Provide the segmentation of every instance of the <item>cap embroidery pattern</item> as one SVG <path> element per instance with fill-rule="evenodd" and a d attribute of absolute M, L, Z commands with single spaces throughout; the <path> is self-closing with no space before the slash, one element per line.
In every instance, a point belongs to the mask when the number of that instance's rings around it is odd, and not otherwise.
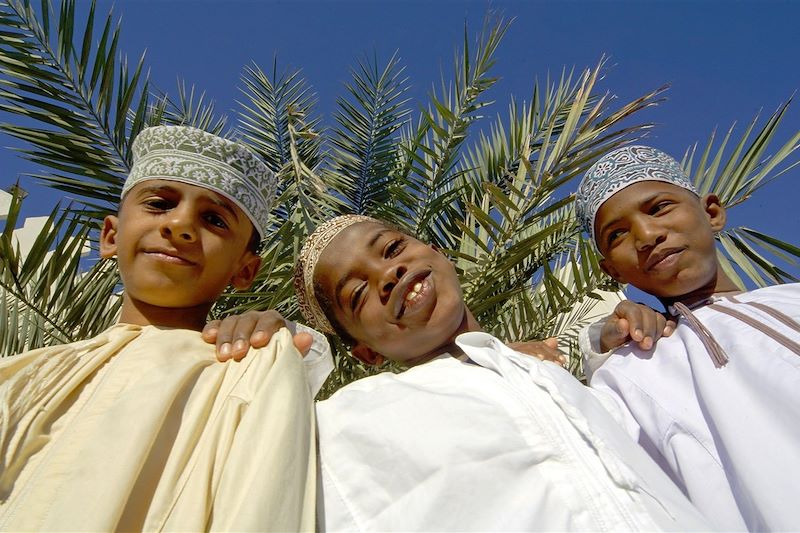
<path fill-rule="evenodd" d="M 671 183 L 697 194 L 696 190 L 692 183 L 676 160 L 662 151 L 646 146 L 627 146 L 613 151 L 598 160 L 585 175 L 578 188 L 576 195 L 576 213 L 581 226 L 592 237 L 592 242 L 596 242 L 594 231 L 594 223 L 597 212 L 604 202 L 616 193 L 628 186 L 643 181 L 659 181 Z"/>
<path fill-rule="evenodd" d="M 175 181 L 203 187 L 218 193 L 235 203 L 249 218 L 263 240 L 266 234 L 271 206 L 276 194 L 277 184 L 274 173 L 246 146 L 211 134 L 199 129 L 183 126 L 158 126 L 143 129 L 133 142 L 133 165 L 122 191 L 122 198 L 132 188 L 143 181 L 157 179 Z"/>

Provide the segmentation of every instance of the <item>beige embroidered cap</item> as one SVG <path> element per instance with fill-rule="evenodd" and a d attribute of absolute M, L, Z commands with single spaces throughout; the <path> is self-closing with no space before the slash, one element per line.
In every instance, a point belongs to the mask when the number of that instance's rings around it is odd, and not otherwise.
<path fill-rule="evenodd" d="M 300 309 L 307 323 L 316 329 L 325 333 L 336 333 L 321 307 L 315 293 L 314 286 L 314 271 L 322 253 L 328 245 L 340 232 L 354 224 L 362 222 L 370 222 L 382 224 L 379 220 L 364 215 L 342 215 L 329 220 L 318 226 L 315 230 L 306 240 L 300 252 L 295 266 L 294 277 L 294 283 Z"/>
<path fill-rule="evenodd" d="M 196 128 L 184 126 L 157 126 L 143 129 L 135 139 L 132 147 L 133 165 L 121 193 L 122 198 L 132 188 L 143 181 L 156 179 L 176 181 L 202 187 L 214 191 L 236 204 L 249 218 L 262 239 L 266 236 L 270 209 L 276 193 L 277 185 L 274 173 L 247 147 L 239 143 L 225 139 Z"/>

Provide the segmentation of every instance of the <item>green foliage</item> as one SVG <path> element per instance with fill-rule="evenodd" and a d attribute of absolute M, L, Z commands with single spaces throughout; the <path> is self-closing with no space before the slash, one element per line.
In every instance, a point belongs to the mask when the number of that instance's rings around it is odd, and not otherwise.
<path fill-rule="evenodd" d="M 800 130 L 790 137 L 775 153 L 769 154 L 770 145 L 791 101 L 789 100 L 775 111 L 760 129 L 756 132 L 759 116 L 754 117 L 730 153 L 726 155 L 726 147 L 732 138 L 734 126 L 730 128 L 714 152 L 715 136 L 713 132 L 696 165 L 697 145 L 691 148 L 684 157 L 683 166 L 694 182 L 701 195 L 712 192 L 718 195 L 723 206 L 730 210 L 750 198 L 757 190 L 773 181 L 798 165 L 800 161 L 790 162 L 789 158 L 800 146 Z M 800 257 L 800 249 L 792 244 L 747 228 L 739 227 L 727 227 L 716 236 L 721 245 L 720 260 L 727 274 L 742 288 L 746 286 L 738 272 L 742 273 L 755 285 L 761 287 L 777 283 L 796 282 L 800 280 L 780 267 L 781 262 L 796 266 Z"/>
<path fill-rule="evenodd" d="M 65 210 L 55 209 L 48 218 L 27 253 L 23 253 L 12 233 L 21 209 L 21 198 L 14 194 L 5 227 L 0 237 L 0 297 L 3 301 L 0 311 L 3 326 L 0 330 L 0 353 L 8 355 L 43 346 L 70 342 L 90 338 L 110 326 L 116 318 L 121 300 L 113 292 L 120 279 L 112 261 L 97 261 L 89 268 L 82 268 L 81 258 L 88 245 L 89 225 L 86 220 Z"/>
<path fill-rule="evenodd" d="M 85 21 L 76 20 L 75 0 L 62 0 L 57 15 L 48 0 L 37 10 L 26 0 L 0 0 L 0 109 L 15 121 L 0 123 L 0 129 L 25 142 L 20 154 L 50 171 L 34 177 L 79 199 L 81 203 L 55 212 L 26 259 L 14 245 L 12 235 L 20 205 L 16 200 L 0 243 L 4 311 L 3 354 L 90 336 L 110 324 L 119 304 L 112 294 L 118 280 L 112 262 L 99 261 L 86 271 L 78 253 L 104 215 L 113 211 L 130 164 L 130 142 L 146 124 L 188 124 L 238 139 L 255 150 L 279 178 L 279 194 L 270 218 L 271 230 L 262 252 L 264 267 L 250 291 L 224 294 L 212 311 L 213 318 L 252 309 L 276 309 L 288 318 L 300 319 L 292 287 L 293 263 L 305 237 L 322 220 L 344 213 L 361 213 L 381 218 L 437 245 L 454 259 L 470 307 L 483 327 L 502 338 L 521 341 L 561 333 L 569 347 L 601 290 L 619 288 L 600 273 L 594 250 L 580 238 L 573 211 L 572 181 L 609 150 L 640 137 L 652 126 L 632 121 L 640 110 L 661 103 L 662 87 L 624 104 L 596 89 L 606 61 L 580 72 L 565 70 L 559 78 L 533 84 L 529 101 L 513 99 L 505 115 L 490 119 L 495 58 L 510 21 L 490 18 L 474 40 L 467 29 L 451 73 L 431 89 L 427 102 L 410 102 L 409 83 L 397 52 L 384 63 L 374 56 L 358 60 L 327 127 L 316 107 L 317 95 L 298 70 L 280 70 L 276 59 L 266 73 L 255 62 L 242 73 L 242 97 L 235 126 L 203 94 L 178 83 L 177 99 L 149 87 L 142 56 L 132 69 L 118 50 L 120 28 L 110 14 L 97 24 L 94 2 Z M 719 190 L 726 205 L 734 206 L 794 165 L 785 163 L 797 145 L 799 133 L 769 157 L 766 152 L 786 107 L 781 108 L 748 145 L 755 119 L 728 159 L 723 153 L 732 133 L 713 151 L 714 136 L 700 157 L 691 149 L 684 163 L 703 190 Z M 755 283 L 793 279 L 773 262 L 773 257 L 797 258 L 797 247 L 747 228 L 734 228 L 721 235 L 722 248 Z M 336 370 L 322 394 L 374 371 L 348 357 L 346 348 L 335 340 Z M 574 359 L 570 369 L 581 374 Z"/>

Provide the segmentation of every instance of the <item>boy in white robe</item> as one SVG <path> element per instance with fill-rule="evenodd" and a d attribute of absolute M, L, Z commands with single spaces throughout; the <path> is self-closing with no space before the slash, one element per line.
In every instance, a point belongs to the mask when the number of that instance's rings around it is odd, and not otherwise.
<path fill-rule="evenodd" d="M 454 266 L 441 252 L 372 218 L 344 215 L 322 225 L 307 239 L 296 267 L 295 284 L 303 316 L 320 331 L 336 332 L 353 345 L 352 354 L 367 363 L 379 364 L 385 357 L 411 368 L 400 374 L 387 373 L 356 381 L 317 405 L 321 482 L 318 521 L 322 530 L 339 531 L 589 530 L 604 531 L 708 529 L 707 524 L 674 485 L 625 432 L 606 407 L 615 408 L 604 395 L 584 387 L 559 365 L 522 355 L 481 330 L 465 304 Z"/>
<path fill-rule="evenodd" d="M 123 188 L 118 215 L 105 218 L 100 241 L 101 256 L 116 257 L 124 287 L 120 323 L 90 340 L 18 354 L 0 362 L 0 530 L 85 531 L 136 530 L 313 530 L 316 477 L 312 392 L 300 357 L 287 330 L 279 331 L 268 346 L 242 362 L 217 363 L 213 346 L 199 336 L 210 307 L 228 285 L 248 288 L 259 268 L 258 244 L 267 229 L 267 217 L 276 186 L 272 172 L 246 147 L 193 128 L 161 126 L 143 130 L 134 141 L 132 170 Z M 316 367 L 324 359 L 327 343 L 318 333 L 310 356 Z"/>
<path fill-rule="evenodd" d="M 631 303 L 621 304 L 615 314 L 581 333 L 580 345 L 586 359 L 586 372 L 592 387 L 612 394 L 627 414 L 627 425 L 636 438 L 715 526 L 727 530 L 777 531 L 800 530 L 800 517 L 795 508 L 800 489 L 800 285 L 792 284 L 741 292 L 723 271 L 717 259 L 714 234 L 725 226 L 725 211 L 715 194 L 699 197 L 675 159 L 650 147 L 632 146 L 616 150 L 598 161 L 586 174 L 577 194 L 578 215 L 604 258 L 599 264 L 611 277 L 657 296 L 673 315 L 680 315 L 676 326 Z M 652 347 L 665 328 L 667 335 Z"/>

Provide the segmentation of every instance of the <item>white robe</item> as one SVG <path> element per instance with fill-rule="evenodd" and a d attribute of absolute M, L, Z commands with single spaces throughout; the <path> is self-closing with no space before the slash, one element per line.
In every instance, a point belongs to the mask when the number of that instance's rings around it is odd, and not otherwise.
<path fill-rule="evenodd" d="M 581 334 L 581 348 L 588 360 L 586 366 L 592 388 L 612 394 L 628 414 L 626 424 L 630 431 L 716 527 L 727 530 L 800 530 L 800 514 L 796 507 L 800 497 L 800 357 L 768 335 L 730 315 L 706 306 L 692 311 L 725 351 L 730 360 L 723 368 L 716 368 L 695 331 L 683 318 L 672 336 L 660 339 L 653 351 L 642 351 L 632 344 L 604 354 L 598 353 L 600 324 L 593 325 Z M 723 298 L 714 304 L 744 314 L 772 328 L 790 340 L 800 343 L 800 332 L 762 310 L 744 302 L 754 302 L 776 309 L 797 323 L 800 319 L 800 283 L 765 288 L 735 296 L 739 305 Z"/>
<path fill-rule="evenodd" d="M 90 340 L 36 350 L 0 361 L 0 531 L 223 530 L 310 530 L 314 529 L 316 473 L 312 392 L 301 360 L 286 329 L 277 332 L 267 347 L 253 351 L 241 362 L 218 363 L 213 346 L 203 342 L 198 332 L 118 324 Z M 306 365 L 317 375 L 331 364 L 326 342 L 317 333 L 315 349 Z"/>
<path fill-rule="evenodd" d="M 466 333 L 456 339 L 471 361 L 463 362 L 446 355 L 397 375 L 387 373 L 353 382 L 317 406 L 321 491 L 318 522 L 323 531 L 449 531 L 576 530 L 611 531 L 708 529 L 708 525 L 675 486 L 630 437 L 604 407 L 602 395 L 585 387 L 560 367 L 515 352 L 487 333 Z M 605 398 L 611 408 L 617 409 L 609 398 Z"/>

